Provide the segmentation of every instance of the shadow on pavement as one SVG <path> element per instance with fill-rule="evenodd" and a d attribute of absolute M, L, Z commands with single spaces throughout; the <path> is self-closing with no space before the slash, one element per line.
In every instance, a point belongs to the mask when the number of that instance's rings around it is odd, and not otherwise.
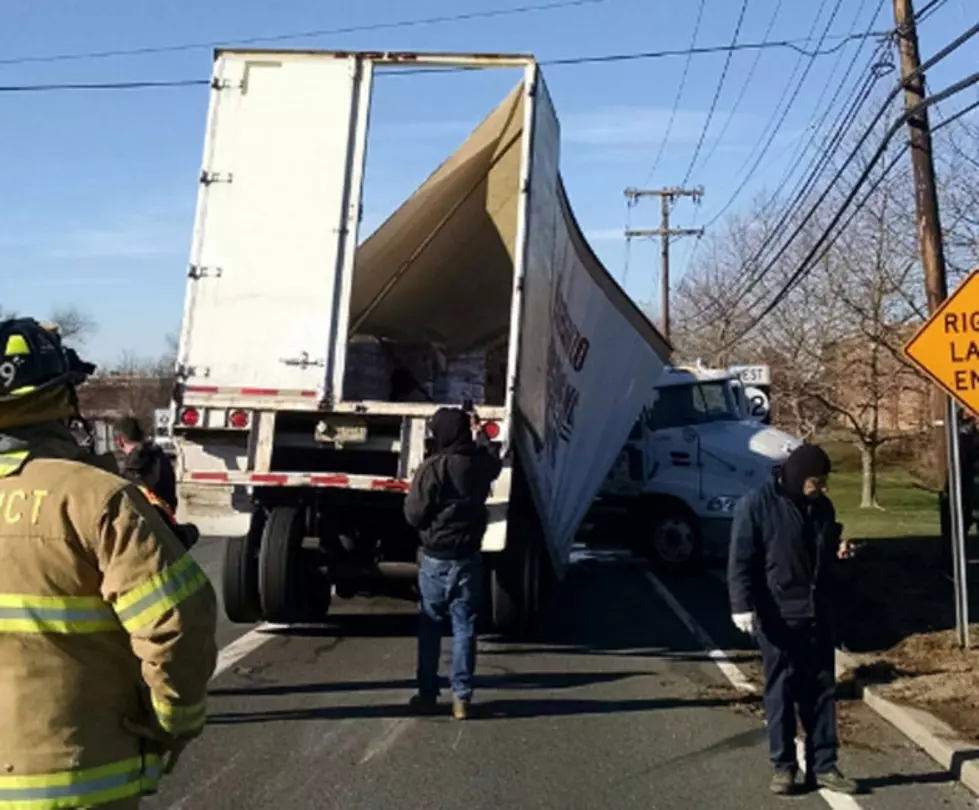
<path fill-rule="evenodd" d="M 507 673 L 499 675 L 477 675 L 474 679 L 475 688 L 479 690 L 524 689 L 565 689 L 620 681 L 628 678 L 653 674 L 646 672 L 630 671 L 626 672 L 606 672 L 528 673 Z M 213 697 L 235 697 L 280 696 L 304 694 L 321 694 L 372 691 L 410 690 L 416 687 L 415 679 L 400 679 L 333 682 L 213 689 L 208 694 Z"/>
<path fill-rule="evenodd" d="M 471 721 L 506 719 L 616 714 L 687 708 L 721 707 L 730 705 L 731 701 L 711 698 L 685 700 L 667 698 L 661 699 L 612 700 L 562 699 L 493 700 L 473 705 Z M 208 717 L 209 725 L 229 725 L 317 720 L 401 718 L 415 716 L 405 704 L 374 704 L 376 705 L 331 706 L 273 711 L 219 713 Z M 448 706 L 445 710 L 448 717 Z"/>

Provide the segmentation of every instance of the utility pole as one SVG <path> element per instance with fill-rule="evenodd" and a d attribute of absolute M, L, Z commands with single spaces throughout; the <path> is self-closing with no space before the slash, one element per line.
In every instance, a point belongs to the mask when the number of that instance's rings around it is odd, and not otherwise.
<path fill-rule="evenodd" d="M 915 190 L 919 246 L 925 279 L 925 289 L 929 313 L 934 313 L 948 295 L 947 279 L 937 193 L 931 132 L 927 107 L 910 114 L 908 121 L 910 150 Z M 930 406 L 933 434 L 935 484 L 942 484 L 943 470 L 947 470 L 952 551 L 957 633 L 960 646 L 969 647 L 969 619 L 964 536 L 962 523 L 961 474 L 959 463 L 958 419 L 956 403 L 936 386 L 932 390 Z M 905 109 L 909 112 L 926 99 L 926 81 L 921 69 L 919 46 L 912 0 L 893 0 Z M 944 431 L 939 427 L 944 422 Z"/>
<path fill-rule="evenodd" d="M 632 206 L 642 197 L 659 196 L 661 201 L 661 223 L 659 229 L 627 229 L 625 233 L 627 238 L 640 237 L 659 237 L 661 241 L 661 332 L 669 340 L 670 326 L 670 311 L 669 307 L 670 287 L 669 263 L 670 257 L 670 239 L 674 236 L 702 236 L 705 229 L 670 229 L 670 210 L 673 203 L 679 197 L 690 197 L 699 204 L 704 192 L 702 186 L 694 189 L 680 188 L 647 189 L 627 188 L 624 193 Z"/>
<path fill-rule="evenodd" d="M 916 199 L 918 237 L 925 280 L 925 289 L 929 313 L 935 312 L 948 293 L 935 175 L 931 133 L 927 109 L 921 109 L 908 119 L 910 149 Z M 900 64 L 906 111 L 925 101 L 925 77 L 920 71 L 919 46 L 912 0 L 893 0 Z M 945 433 L 938 428 L 945 421 L 946 395 L 936 387 L 932 392 L 930 412 L 935 435 L 933 446 L 935 453 L 934 463 L 935 483 L 941 485 L 947 458 L 948 448 Z"/>

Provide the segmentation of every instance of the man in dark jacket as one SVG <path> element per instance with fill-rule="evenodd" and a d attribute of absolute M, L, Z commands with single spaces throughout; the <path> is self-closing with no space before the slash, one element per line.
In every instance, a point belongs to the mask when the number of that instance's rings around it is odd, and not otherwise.
<path fill-rule="evenodd" d="M 771 786 L 774 793 L 785 795 L 795 791 L 798 766 L 796 755 L 796 709 L 806 735 L 806 768 L 810 786 L 853 794 L 858 787 L 837 768 L 838 743 L 835 710 L 833 606 L 836 559 L 847 555 L 833 506 L 826 493 L 830 461 L 824 450 L 809 444 L 796 449 L 785 462 L 778 478 L 740 499 L 734 512 L 728 574 L 732 618 L 738 629 L 757 637 L 764 663 L 764 701 L 771 758 L 775 771 Z"/>
<path fill-rule="evenodd" d="M 116 444 L 124 458 L 122 466 L 122 475 L 135 484 L 146 488 L 165 503 L 174 513 L 177 508 L 177 493 L 175 473 L 172 464 L 161 447 L 146 439 L 144 432 L 135 418 L 128 416 L 117 420 L 114 426 Z"/>
<path fill-rule="evenodd" d="M 475 623 L 483 576 L 480 549 L 488 518 L 486 503 L 492 483 L 500 473 L 501 463 L 490 447 L 483 432 L 479 445 L 473 440 L 471 417 L 463 410 L 442 408 L 436 413 L 431 422 L 433 453 L 419 467 L 404 505 L 406 521 L 420 532 L 421 552 L 419 571 L 420 613 L 418 652 L 418 693 L 412 700 L 412 707 L 422 712 L 435 709 L 438 695 L 438 666 L 443 626 L 447 617 L 452 620 L 453 648 L 450 682 L 453 694 L 453 715 L 460 720 L 466 719 L 472 696 L 472 679 L 476 655 Z"/>

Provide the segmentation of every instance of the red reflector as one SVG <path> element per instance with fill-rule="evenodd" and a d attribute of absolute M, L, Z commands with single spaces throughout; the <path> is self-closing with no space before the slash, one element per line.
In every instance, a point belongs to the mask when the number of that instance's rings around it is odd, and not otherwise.
<path fill-rule="evenodd" d="M 317 391 L 302 391 L 301 396 L 305 398 L 313 398 L 317 397 Z"/>
<path fill-rule="evenodd" d="M 223 472 L 196 472 L 191 474 L 191 479 L 197 481 L 209 481 L 224 482 L 228 480 L 228 474 Z"/>
<path fill-rule="evenodd" d="M 217 386 L 187 386 L 185 391 L 196 393 L 201 393 L 214 394 L 218 393 L 219 389 Z"/>
<path fill-rule="evenodd" d="M 309 477 L 311 482 L 314 486 L 345 487 L 349 486 L 349 478 L 345 475 L 313 475 Z"/>
<path fill-rule="evenodd" d="M 410 483 L 397 480 L 389 479 L 379 479 L 372 481 L 371 488 L 375 490 L 402 492 L 408 491 L 410 487 Z"/>
<path fill-rule="evenodd" d="M 284 474 L 252 474 L 249 479 L 254 483 L 278 485 L 285 485 L 288 480 L 288 476 Z"/>
<path fill-rule="evenodd" d="M 276 396 L 280 393 L 278 389 L 248 388 L 241 388 L 241 394 L 245 396 Z"/>
<path fill-rule="evenodd" d="M 494 440 L 500 436 L 501 430 L 500 425 L 495 422 L 488 422 L 483 425 L 483 430 L 489 439 Z"/>
<path fill-rule="evenodd" d="M 229 427 L 237 429 L 242 429 L 247 427 L 249 423 L 249 415 L 246 411 L 240 410 L 231 411 L 228 417 L 228 423 Z"/>
<path fill-rule="evenodd" d="M 180 422 L 183 426 L 190 427 L 196 427 L 200 422 L 201 415 L 197 408 L 190 407 L 183 409 L 180 415 Z"/>

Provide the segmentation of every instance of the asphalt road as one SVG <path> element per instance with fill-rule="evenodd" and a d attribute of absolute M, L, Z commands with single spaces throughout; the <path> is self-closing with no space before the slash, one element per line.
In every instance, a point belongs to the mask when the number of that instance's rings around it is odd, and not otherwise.
<path fill-rule="evenodd" d="M 413 690 L 414 650 L 412 605 L 378 599 L 345 603 L 324 627 L 259 632 L 224 623 L 218 631 L 223 646 L 244 634 L 213 684 L 209 728 L 189 750 L 159 796 L 146 803 L 151 809 L 312 808 L 435 810 L 499 808 L 678 808 L 852 808 L 908 810 L 976 807 L 974 798 L 939 772 L 935 764 L 862 706 L 843 706 L 844 767 L 870 791 L 853 802 L 831 804 L 817 793 L 787 801 L 769 795 L 763 720 L 756 702 L 737 693 L 638 566 L 628 560 L 585 560 L 576 565 L 560 595 L 551 602 L 540 639 L 520 644 L 481 643 L 476 717 L 464 724 L 447 717 L 412 718 L 403 709 Z M 741 640 L 729 626 L 722 584 L 706 576 L 663 583 L 750 678 L 754 673 L 754 651 L 737 648 Z M 214 581 L 219 583 L 220 542 L 207 540 L 195 552 Z M 235 662 L 243 644 L 254 650 Z"/>

